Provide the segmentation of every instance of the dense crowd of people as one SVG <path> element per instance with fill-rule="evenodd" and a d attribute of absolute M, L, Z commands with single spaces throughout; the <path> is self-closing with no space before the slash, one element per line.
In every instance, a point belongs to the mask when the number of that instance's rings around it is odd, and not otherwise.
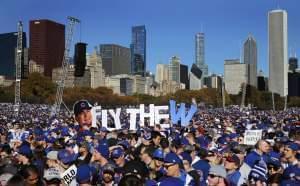
<path fill-rule="evenodd" d="M 92 127 L 92 106 L 88 101 L 80 100 L 74 104 L 72 116 L 63 109 L 58 116 L 50 117 L 50 106 L 42 105 L 22 104 L 19 111 L 18 115 L 15 114 L 13 105 L 8 103 L 0 103 L 0 186 L 35 186 L 82 185 L 80 186 L 97 185 L 110 186 L 114 185 L 127 186 L 178 186 L 200 186 L 273 185 L 300 185 L 300 108 L 295 108 L 284 111 L 274 111 L 252 110 L 240 111 L 239 107 L 232 107 L 225 109 L 199 109 L 190 122 L 188 126 L 182 127 L 180 122 L 171 124 L 169 128 L 162 128 L 161 124 L 171 122 L 163 120 L 153 126 L 149 126 L 147 120 L 144 127 L 139 127 L 133 131 L 128 129 L 129 115 L 122 113 L 121 118 L 122 129 L 116 131 L 110 131 L 99 122 L 97 127 Z M 246 130 L 262 130 L 261 139 L 257 141 L 255 145 L 246 145 L 244 139 Z M 113 120 L 111 119 L 108 125 L 113 125 Z"/>

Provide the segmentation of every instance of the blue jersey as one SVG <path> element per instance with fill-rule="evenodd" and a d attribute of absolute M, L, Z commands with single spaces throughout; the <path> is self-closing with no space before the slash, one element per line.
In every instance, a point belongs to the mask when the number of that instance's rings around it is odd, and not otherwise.
<path fill-rule="evenodd" d="M 237 170 L 227 175 L 227 177 L 226 177 L 228 181 L 230 186 L 237 186 L 240 178 L 241 177 L 241 173 Z"/>

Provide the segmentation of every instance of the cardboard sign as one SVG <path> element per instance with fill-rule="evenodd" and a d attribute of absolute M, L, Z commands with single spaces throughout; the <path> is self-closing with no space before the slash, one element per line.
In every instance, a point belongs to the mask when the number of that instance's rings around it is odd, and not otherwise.
<path fill-rule="evenodd" d="M 180 118 L 181 124 L 181 126 L 186 126 L 190 123 L 189 122 L 197 111 L 197 106 L 193 104 L 190 109 L 186 113 L 186 108 L 184 103 L 181 103 L 179 108 L 177 109 L 178 111 L 176 112 L 176 102 L 174 100 L 170 100 L 170 113 L 172 124 L 177 124 Z"/>
<path fill-rule="evenodd" d="M 76 180 L 77 168 L 75 165 L 73 165 L 63 173 L 61 174 L 61 178 L 64 182 L 66 185 L 70 185 L 71 186 L 76 185 Z"/>
<path fill-rule="evenodd" d="M 11 139 L 10 140 L 11 142 L 18 141 L 23 141 L 23 140 L 28 138 L 29 134 L 29 131 L 16 131 L 12 129 L 10 131 L 9 129 Z"/>
<path fill-rule="evenodd" d="M 244 144 L 249 145 L 255 145 L 257 142 L 258 141 L 261 139 L 262 135 L 262 130 L 247 130 L 245 131 L 244 140 Z"/>
<path fill-rule="evenodd" d="M 142 127 L 145 125 L 145 119 L 149 119 L 149 125 L 152 126 L 159 123 L 161 119 L 169 119 L 171 118 L 173 123 L 178 123 L 179 119 L 181 121 L 181 125 L 184 126 L 188 125 L 189 121 L 190 121 L 197 110 L 197 106 L 193 104 L 190 109 L 186 112 L 185 102 L 180 104 L 180 108 L 176 109 L 176 102 L 172 100 L 170 102 L 170 106 L 155 106 L 154 104 L 150 104 L 147 111 L 144 104 L 140 104 L 139 108 L 126 108 L 126 112 L 129 116 L 130 123 L 129 130 L 135 130 L 138 128 L 137 123 Z M 121 113 L 121 108 L 113 109 L 105 110 L 107 109 L 101 109 L 101 106 L 97 106 L 92 108 L 92 126 L 97 128 L 97 120 L 101 119 L 102 126 L 107 128 L 109 131 L 121 129 L 120 117 Z M 115 126 L 114 128 L 108 127 L 107 123 L 109 115 L 113 119 Z M 137 115 L 139 115 L 140 121 L 138 122 L 136 121 Z M 168 128 L 169 125 L 162 125 L 163 129 L 164 127 Z M 171 108 L 168 114 L 165 113 Z"/>
<path fill-rule="evenodd" d="M 95 106 L 94 108 L 93 106 L 91 113 L 92 111 L 92 127 L 98 128 L 97 127 L 97 122 L 98 118 L 97 117 L 99 114 L 99 112 L 101 116 L 101 106 Z"/>

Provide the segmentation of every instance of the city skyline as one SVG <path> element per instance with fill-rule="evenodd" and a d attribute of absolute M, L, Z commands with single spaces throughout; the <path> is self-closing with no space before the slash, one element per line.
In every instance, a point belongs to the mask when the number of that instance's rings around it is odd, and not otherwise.
<path fill-rule="evenodd" d="M 199 32 L 205 33 L 205 56 L 206 64 L 209 64 L 209 72 L 220 74 L 224 72 L 223 65 L 224 59 L 233 58 L 238 58 L 240 55 L 240 49 L 243 41 L 250 32 L 256 38 L 258 47 L 258 63 L 257 70 L 262 69 L 267 76 L 268 72 L 268 56 L 267 49 L 268 45 L 267 28 L 267 17 L 268 11 L 278 8 L 278 1 L 253 1 L 241 2 L 237 0 L 226 1 L 222 0 L 205 2 L 201 1 L 182 2 L 177 0 L 160 2 L 158 1 L 144 2 L 140 9 L 136 9 L 140 1 L 125 1 L 115 0 L 108 2 L 102 2 L 90 1 L 90 5 L 84 1 L 78 1 L 71 9 L 69 5 L 72 1 L 67 0 L 63 2 L 58 1 L 44 2 L 40 2 L 29 0 L 25 2 L 12 1 L 0 3 L 0 20 L 1 24 L 6 26 L 0 28 L 0 33 L 4 33 L 16 31 L 16 25 L 18 20 L 22 20 L 24 24 L 24 31 L 28 34 L 29 21 L 36 19 L 49 19 L 66 25 L 66 17 L 69 15 L 77 17 L 82 20 L 82 24 L 76 28 L 74 39 L 74 43 L 79 41 L 80 39 L 84 42 L 88 43 L 88 52 L 92 53 L 94 47 L 100 44 L 113 43 L 129 47 L 131 42 L 131 27 L 137 25 L 145 25 L 147 29 L 147 70 L 155 72 L 155 65 L 161 62 L 167 64 L 170 57 L 176 55 L 180 57 L 183 63 L 190 67 L 194 61 L 195 57 L 194 50 L 194 35 Z M 298 54 L 300 51 L 300 29 L 298 21 L 300 14 L 297 8 L 300 3 L 295 0 L 284 1 L 279 2 L 280 8 L 285 9 L 289 15 L 289 26 L 288 30 L 289 40 L 289 54 L 292 47 Z M 106 14 L 114 10 L 117 15 Z M 1 7 L 7 7 L 2 10 Z M 15 6 L 17 2 L 19 6 Z"/>

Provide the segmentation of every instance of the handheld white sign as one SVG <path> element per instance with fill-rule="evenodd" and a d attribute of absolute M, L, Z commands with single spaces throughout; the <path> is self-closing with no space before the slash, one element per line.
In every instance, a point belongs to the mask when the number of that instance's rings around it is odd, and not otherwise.
<path fill-rule="evenodd" d="M 76 180 L 77 168 L 75 165 L 73 165 L 63 173 L 61 174 L 61 178 L 64 182 L 66 185 L 70 185 L 71 186 L 76 185 Z"/>
<path fill-rule="evenodd" d="M 258 141 L 261 139 L 262 135 L 262 130 L 247 130 L 245 131 L 244 140 L 244 144 L 249 145 L 255 145 L 257 142 Z"/>

